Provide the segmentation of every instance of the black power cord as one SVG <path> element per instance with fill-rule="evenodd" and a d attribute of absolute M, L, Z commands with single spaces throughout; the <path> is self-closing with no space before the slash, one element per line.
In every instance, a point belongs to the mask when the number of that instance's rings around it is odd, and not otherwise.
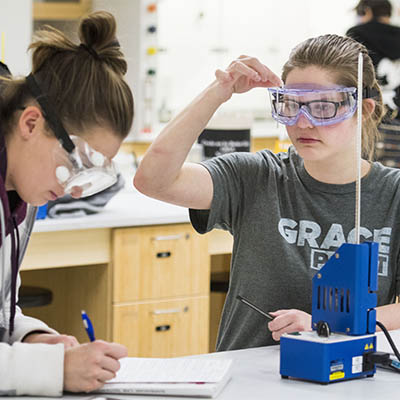
<path fill-rule="evenodd" d="M 398 373 L 400 373 L 400 353 L 393 341 L 388 331 L 384 325 L 380 322 L 376 320 L 376 325 L 381 329 L 389 343 L 394 353 L 398 360 L 398 361 L 391 359 L 389 353 L 376 352 L 370 354 L 370 362 L 376 364 L 380 364 L 381 367 L 389 369 Z"/>
<path fill-rule="evenodd" d="M 386 337 L 394 353 L 399 361 L 400 361 L 400 353 L 397 348 L 392 339 L 388 331 L 384 325 L 381 322 L 377 321 L 376 320 L 376 325 L 382 330 Z"/>

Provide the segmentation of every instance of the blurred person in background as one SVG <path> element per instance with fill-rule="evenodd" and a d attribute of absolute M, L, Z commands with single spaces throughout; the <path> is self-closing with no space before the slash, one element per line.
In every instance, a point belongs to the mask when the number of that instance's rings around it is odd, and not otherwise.
<path fill-rule="evenodd" d="M 400 103 L 400 27 L 391 24 L 392 8 L 392 4 L 387 0 L 360 0 L 355 9 L 359 22 L 360 23 L 346 31 L 346 35 L 351 37 L 366 46 L 375 67 L 378 81 L 382 89 L 383 96 L 383 100 L 387 110 L 382 122 L 379 127 L 381 137 L 376 146 L 375 158 L 386 166 L 400 168 L 400 115 L 399 111 Z"/>

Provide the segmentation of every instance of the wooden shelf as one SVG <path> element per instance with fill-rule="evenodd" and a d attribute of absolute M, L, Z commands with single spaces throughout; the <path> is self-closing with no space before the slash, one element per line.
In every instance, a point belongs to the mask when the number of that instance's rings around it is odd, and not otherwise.
<path fill-rule="evenodd" d="M 81 0 L 77 2 L 70 2 L 66 1 L 62 2 L 33 2 L 33 16 L 34 20 L 75 20 L 79 19 L 84 15 L 90 12 L 92 8 L 92 0 Z"/>

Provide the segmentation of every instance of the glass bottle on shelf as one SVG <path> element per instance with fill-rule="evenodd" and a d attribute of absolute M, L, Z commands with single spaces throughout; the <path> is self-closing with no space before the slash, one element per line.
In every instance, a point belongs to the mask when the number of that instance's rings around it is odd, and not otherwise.
<path fill-rule="evenodd" d="M 146 73 L 146 76 L 144 82 L 144 94 L 143 98 L 144 102 L 143 117 L 143 130 L 142 128 L 143 133 L 151 133 L 153 129 L 154 121 L 154 114 L 155 92 L 154 94 L 155 88 L 155 77 L 156 73 L 155 69 L 149 68 Z"/>

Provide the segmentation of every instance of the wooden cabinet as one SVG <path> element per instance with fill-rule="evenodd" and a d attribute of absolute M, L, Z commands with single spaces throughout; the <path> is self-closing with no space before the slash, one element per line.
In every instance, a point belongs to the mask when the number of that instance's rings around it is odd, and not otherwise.
<path fill-rule="evenodd" d="M 111 287 L 112 271 L 109 267 L 111 262 L 111 229 L 107 228 L 86 230 L 35 232 L 31 238 L 21 268 L 21 274 L 22 284 L 26 286 L 36 286 L 50 289 L 53 294 L 53 299 L 50 305 L 24 309 L 24 314 L 43 320 L 58 331 L 76 336 L 80 342 L 86 342 L 88 339 L 82 323 L 81 310 L 85 308 L 94 325 L 96 337 L 105 340 L 110 340 L 112 327 L 111 316 Z"/>
<path fill-rule="evenodd" d="M 137 302 L 124 305 L 114 305 L 114 341 L 125 344 L 129 350 L 129 355 L 141 357 L 162 357 L 181 356 L 208 352 L 209 302 L 209 295 L 190 297 L 179 299 L 150 302 Z"/>
<path fill-rule="evenodd" d="M 113 339 L 128 346 L 129 356 L 158 357 L 171 357 L 208 352 L 209 312 L 209 285 L 210 267 L 207 238 L 197 234 L 189 224 L 116 229 L 113 233 Z"/>
<path fill-rule="evenodd" d="M 126 302 L 192 295 L 205 294 L 209 292 L 209 274 L 207 256 L 207 243 L 202 236 L 198 235 L 188 224 L 178 225 L 120 229 L 116 229 L 113 236 L 114 260 L 114 302 Z"/>

